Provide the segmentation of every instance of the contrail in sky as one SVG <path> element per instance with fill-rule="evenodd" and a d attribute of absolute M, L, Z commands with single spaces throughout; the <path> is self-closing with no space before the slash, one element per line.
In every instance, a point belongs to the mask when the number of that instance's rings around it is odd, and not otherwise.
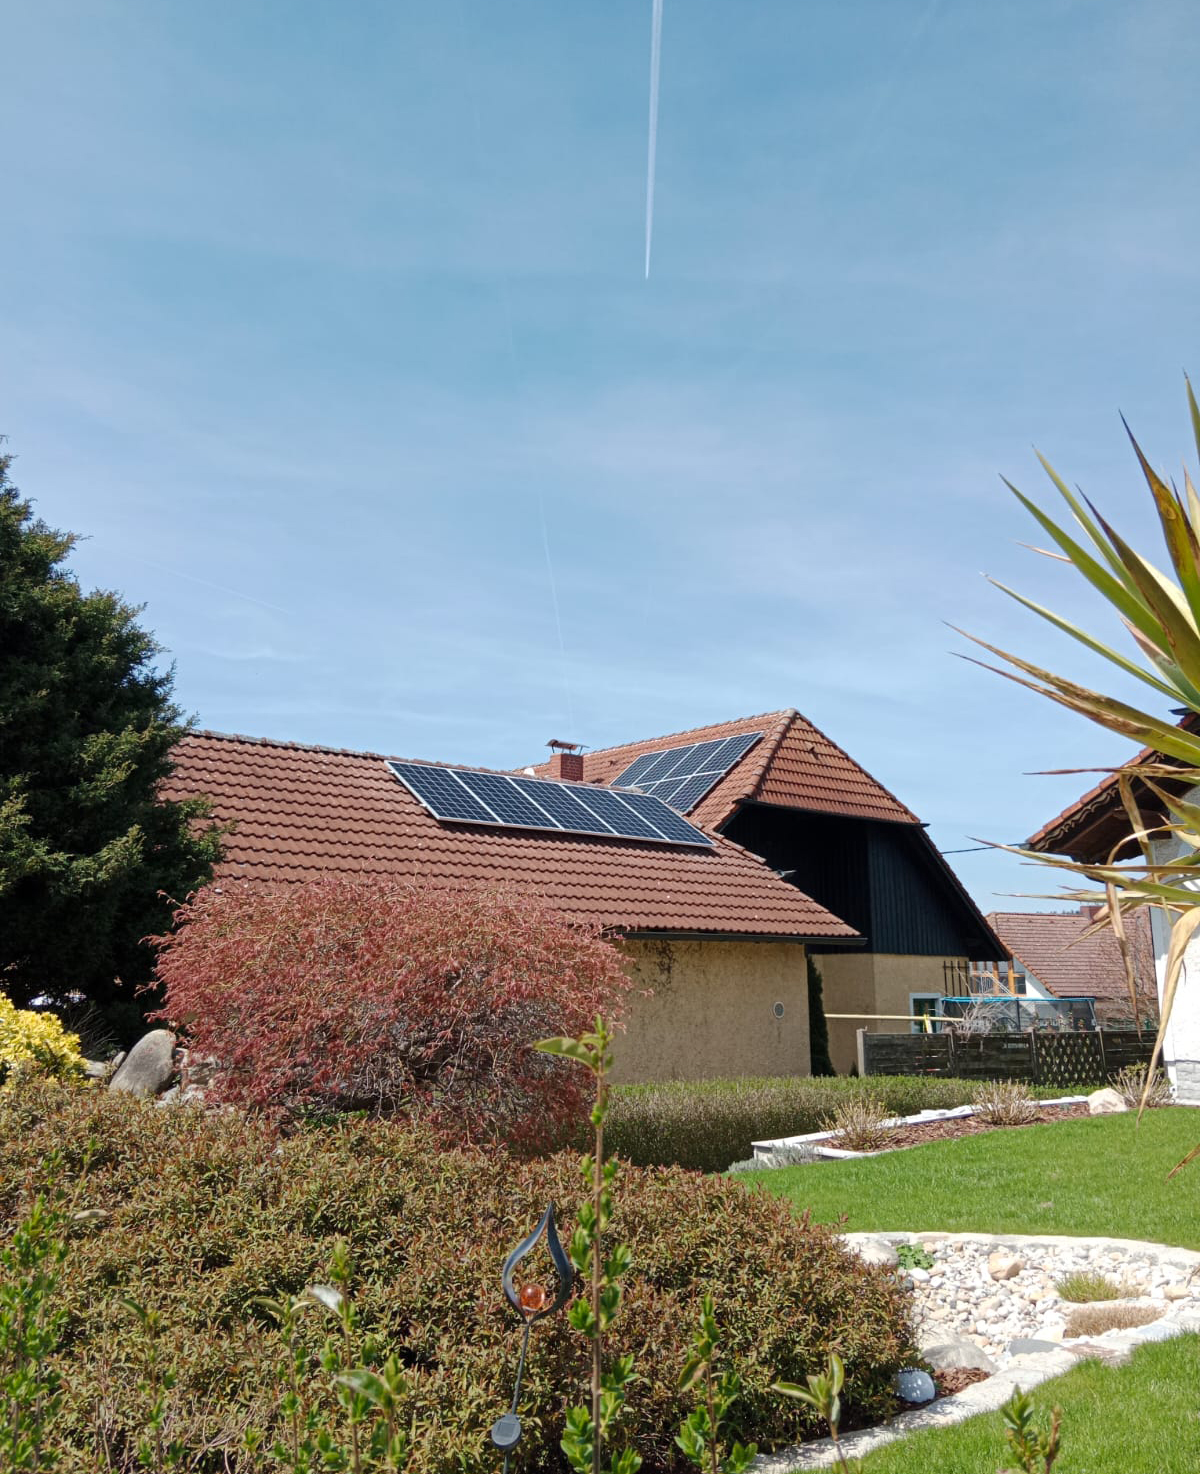
<path fill-rule="evenodd" d="M 653 0 L 650 69 L 649 129 L 648 138 L 645 244 L 645 280 L 649 277 L 650 271 L 652 236 L 657 136 L 658 126 L 659 94 L 663 0 Z"/>

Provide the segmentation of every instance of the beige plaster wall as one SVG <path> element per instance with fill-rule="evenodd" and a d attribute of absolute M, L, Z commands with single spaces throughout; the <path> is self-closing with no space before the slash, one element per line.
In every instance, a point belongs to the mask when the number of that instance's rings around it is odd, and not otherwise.
<path fill-rule="evenodd" d="M 945 983 L 944 962 L 962 960 L 913 955 L 849 953 L 819 955 L 815 960 L 822 973 L 825 1013 L 909 1014 L 911 993 L 942 994 Z M 857 1061 L 857 1030 L 864 1027 L 873 1032 L 906 1032 L 911 1025 L 900 1019 L 828 1019 L 831 1058 L 838 1074 L 848 1073 Z"/>
<path fill-rule="evenodd" d="M 808 1075 L 810 1069 L 805 947 L 794 943 L 663 941 L 630 939 L 624 943 L 636 986 L 651 989 L 651 996 L 632 996 L 627 1027 L 614 1046 L 614 1080 L 626 1083 L 755 1075 Z M 774 1004 L 783 1003 L 783 1018 L 776 1018 Z"/>
<path fill-rule="evenodd" d="M 823 1001 L 827 1019 L 830 1055 L 835 1071 L 839 1074 L 848 1074 L 856 1061 L 856 1029 L 865 1022 L 861 1019 L 840 1019 L 827 1016 L 836 1013 L 857 1014 L 875 1012 L 875 955 L 864 951 L 817 955 L 814 960 L 821 974 Z"/>

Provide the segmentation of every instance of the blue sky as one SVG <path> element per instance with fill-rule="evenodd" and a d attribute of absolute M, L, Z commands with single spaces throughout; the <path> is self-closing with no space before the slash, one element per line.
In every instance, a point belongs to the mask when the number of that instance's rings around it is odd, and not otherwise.
<path fill-rule="evenodd" d="M 1097 667 L 983 584 L 985 570 L 1094 623 L 1098 611 L 1056 568 L 1017 547 L 1032 531 L 997 476 L 1041 490 L 1032 443 L 1146 541 L 1144 496 L 1116 414 L 1124 409 L 1155 462 L 1174 472 L 1189 448 L 1181 370 L 1200 375 L 1197 151 L 1186 108 L 1200 61 L 1200 23 L 1190 2 L 894 0 L 665 0 L 653 270 L 642 279 L 650 1 L 400 3 L 4 4 L 0 147 L 6 211 L 0 239 L 0 416 L 21 486 L 48 520 L 87 535 L 73 563 L 82 580 L 147 603 L 146 619 L 176 661 L 178 698 L 207 727 L 416 756 L 508 766 L 537 759 L 551 736 L 600 745 L 795 705 L 922 814 L 943 850 L 1026 835 L 1092 780 L 1024 776 L 1032 770 L 1113 763 L 1126 754 L 1117 740 L 957 659 L 948 620 L 1087 678 Z M 1046 889 L 1045 878 L 989 853 L 953 856 L 977 900 Z"/>

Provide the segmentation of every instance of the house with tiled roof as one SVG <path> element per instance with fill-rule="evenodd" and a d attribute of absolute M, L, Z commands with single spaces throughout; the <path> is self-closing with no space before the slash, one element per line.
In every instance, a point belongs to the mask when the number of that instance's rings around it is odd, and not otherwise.
<path fill-rule="evenodd" d="M 1003 962 L 1009 955 L 932 841 L 917 815 L 804 716 L 789 709 L 570 756 L 582 781 L 607 785 L 648 784 L 695 820 L 756 855 L 799 890 L 848 923 L 864 941 L 850 948 L 835 937 L 810 943 L 821 971 L 833 1063 L 842 1072 L 856 1064 L 856 1030 L 903 1031 L 909 1016 L 926 1011 L 936 997 L 964 989 L 970 962 Z M 723 753 L 736 750 L 745 744 L 736 761 L 707 784 L 682 772 L 703 762 L 720 765 Z M 549 774 L 550 763 L 525 770 Z M 563 754 L 551 760 L 562 770 Z"/>
<path fill-rule="evenodd" d="M 1028 848 L 1048 855 L 1062 855 L 1089 865 L 1136 859 L 1140 853 L 1117 774 L 1111 772 L 1027 840 Z M 1163 1041 L 1162 1055 L 1180 1102 L 1200 1105 L 1200 938 L 1193 937 L 1184 952 L 1184 965 Z M 1192 854 L 1175 835 L 1154 832 L 1166 819 L 1162 802 L 1136 775 L 1149 764 L 1172 763 L 1149 749 L 1140 750 L 1122 769 L 1129 779 L 1130 799 L 1147 834 L 1154 863 L 1164 864 Z M 1148 907 L 1157 996 L 1161 1001 L 1170 939 L 1170 921 L 1161 907 Z M 1200 803 L 1200 787 L 1190 786 L 1186 780 L 1159 779 L 1155 782 L 1193 804 Z M 1180 724 L 1192 731 L 1200 729 L 1200 716 L 1187 713 Z"/>
<path fill-rule="evenodd" d="M 1135 977 L 1137 1004 L 1131 999 L 1125 967 L 1116 938 L 1110 929 L 1094 930 L 1100 907 L 1088 906 L 1065 912 L 992 912 L 987 917 L 990 926 L 1012 955 L 1010 977 L 1017 993 L 1063 998 L 1085 997 L 1094 999 L 1096 1016 L 1101 1023 L 1150 1020 L 1158 1015 L 1153 944 L 1149 916 L 1145 910 L 1130 915 L 1125 926 Z"/>
<path fill-rule="evenodd" d="M 554 813 L 601 810 L 594 785 L 559 772 L 542 788 L 527 781 L 513 803 L 541 801 L 544 821 L 524 828 L 500 812 L 464 821 L 440 818 L 421 797 L 423 773 L 448 773 L 447 783 L 462 789 L 484 770 L 399 763 L 380 755 L 192 730 L 177 745 L 164 797 L 208 796 L 216 819 L 229 828 L 217 883 L 281 886 L 325 874 L 397 876 L 438 885 L 515 885 L 545 897 L 564 915 L 597 922 L 621 939 L 636 982 L 649 993 L 635 995 L 628 1029 L 617 1048 L 618 1075 L 625 1080 L 809 1073 L 807 946 L 853 947 L 862 941 L 853 925 L 776 874 L 774 866 L 699 818 L 679 826 L 697 838 L 673 843 L 632 819 L 625 834 L 579 832 L 603 823 L 582 819 L 576 829 L 553 828 Z M 494 774 L 488 782 L 514 785 L 513 775 Z"/>

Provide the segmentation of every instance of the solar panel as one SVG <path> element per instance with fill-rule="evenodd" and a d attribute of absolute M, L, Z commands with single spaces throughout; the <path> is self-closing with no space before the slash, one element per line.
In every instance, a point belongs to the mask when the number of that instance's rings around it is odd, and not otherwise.
<path fill-rule="evenodd" d="M 641 755 L 625 768 L 612 782 L 613 787 L 638 789 L 643 794 L 658 798 L 682 813 L 691 810 L 764 735 L 757 732 L 720 739 L 710 739 L 703 742 Z"/>
<path fill-rule="evenodd" d="M 387 765 L 395 775 L 434 816 L 444 822 L 607 837 L 708 848 L 714 841 L 671 809 L 662 799 L 639 792 L 619 792 L 603 787 L 392 761 Z"/>

